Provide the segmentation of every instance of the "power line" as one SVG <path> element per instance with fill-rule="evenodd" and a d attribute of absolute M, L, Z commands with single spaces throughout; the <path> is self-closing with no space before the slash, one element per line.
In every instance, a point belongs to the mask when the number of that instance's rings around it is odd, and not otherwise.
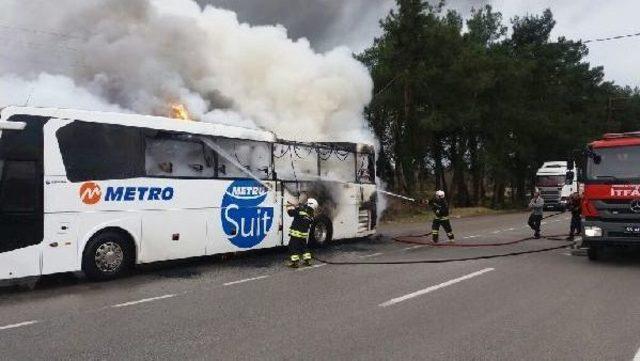
<path fill-rule="evenodd" d="M 0 28 L 11 31 L 19 31 L 33 34 L 38 35 L 45 35 L 66 39 L 85 40 L 81 37 L 76 35 L 50 31 L 30 28 L 10 25 L 4 23 L 0 23 Z"/>
<path fill-rule="evenodd" d="M 585 44 L 587 43 L 598 42 L 602 42 L 621 39 L 626 38 L 636 37 L 640 36 L 640 33 L 635 33 L 633 34 L 629 34 L 603 38 L 592 39 L 583 41 L 581 42 Z"/>

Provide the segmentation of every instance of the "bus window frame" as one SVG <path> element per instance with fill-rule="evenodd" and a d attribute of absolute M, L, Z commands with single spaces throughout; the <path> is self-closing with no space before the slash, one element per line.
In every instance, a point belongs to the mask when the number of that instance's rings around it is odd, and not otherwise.
<path fill-rule="evenodd" d="M 375 154 L 368 152 L 356 152 L 356 160 L 355 164 L 356 180 L 357 184 L 376 185 L 376 169 Z M 361 181 L 361 177 L 358 174 L 359 169 L 358 168 L 358 162 L 357 157 L 360 155 L 367 155 L 367 161 L 369 170 L 374 172 L 370 177 L 370 182 L 365 182 Z"/>
<path fill-rule="evenodd" d="M 277 173 L 275 168 L 273 152 L 274 151 L 273 147 L 276 142 L 259 141 L 242 138 L 235 138 L 219 136 L 201 135 L 210 139 L 215 142 L 216 139 L 225 139 L 229 140 L 242 141 L 254 143 L 266 144 L 268 147 L 270 173 L 266 178 L 257 177 L 259 180 L 264 181 L 278 180 L 277 177 Z M 255 180 L 254 178 L 247 176 L 244 172 L 242 173 L 246 175 L 242 177 L 224 177 L 219 175 L 219 157 L 221 157 L 218 152 L 212 149 L 216 159 L 216 175 L 215 179 L 226 180 Z M 249 171 L 254 174 L 250 169 Z"/>
<path fill-rule="evenodd" d="M 206 155 L 204 149 L 210 149 L 202 141 L 195 139 L 180 139 L 173 137 L 177 135 L 182 135 L 188 137 L 196 135 L 201 136 L 200 134 L 193 133 L 179 132 L 168 130 L 141 127 L 142 135 L 142 141 L 143 147 L 142 151 L 144 156 L 144 162 L 143 177 L 151 179 L 167 179 L 190 180 L 211 180 L 218 179 L 218 154 L 212 148 L 214 174 L 210 177 L 175 176 L 170 175 L 166 176 L 160 175 L 151 175 L 147 174 L 146 166 L 146 162 L 147 140 L 154 138 L 145 133 L 146 130 L 150 130 L 159 133 L 165 133 L 169 135 L 168 139 L 169 139 L 200 144 L 203 148 L 203 155 Z"/>
<path fill-rule="evenodd" d="M 314 153 L 315 151 L 316 162 L 315 171 L 314 175 L 319 178 L 321 176 L 320 165 L 320 158 L 317 150 L 319 146 L 315 144 L 277 139 L 276 141 L 271 143 L 272 145 L 271 157 L 274 171 L 278 173 L 276 168 L 275 161 L 276 158 L 274 154 L 275 152 L 275 146 L 279 145 L 291 147 L 290 152 L 295 152 L 295 147 L 302 147 L 311 148 Z M 277 180 L 284 182 L 308 182 L 317 181 L 317 179 L 312 180 L 304 179 L 297 179 L 297 171 L 296 174 L 295 179 L 291 179 L 277 178 Z"/>

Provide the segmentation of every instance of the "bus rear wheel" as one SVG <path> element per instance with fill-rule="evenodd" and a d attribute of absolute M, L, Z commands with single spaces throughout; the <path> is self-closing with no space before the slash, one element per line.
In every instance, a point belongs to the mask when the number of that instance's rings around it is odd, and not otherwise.
<path fill-rule="evenodd" d="M 83 256 L 82 269 L 86 276 L 93 281 L 105 281 L 121 277 L 129 271 L 133 263 L 133 251 L 130 243 L 128 237 L 121 232 L 115 231 L 107 231 L 96 234 L 92 237 L 87 245 Z"/>
<path fill-rule="evenodd" d="M 326 246 L 332 239 L 332 228 L 331 221 L 327 218 L 322 217 L 316 220 L 311 228 L 310 237 L 310 242 L 313 247 L 320 248 Z"/>

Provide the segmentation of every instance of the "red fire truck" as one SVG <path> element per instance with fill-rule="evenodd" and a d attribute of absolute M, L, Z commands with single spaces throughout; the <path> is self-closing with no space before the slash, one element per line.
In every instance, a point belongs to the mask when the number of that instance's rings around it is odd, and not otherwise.
<path fill-rule="evenodd" d="M 601 255 L 604 248 L 611 247 L 621 247 L 640 246 L 640 131 L 630 133 L 615 133 L 605 134 L 602 139 L 594 141 L 588 145 L 585 156 L 580 168 L 580 179 L 584 184 L 582 211 L 584 231 L 583 238 L 583 245 L 589 247 L 588 254 L 590 260 L 597 260 Z M 567 176 L 573 176 L 573 172 L 569 171 Z"/>

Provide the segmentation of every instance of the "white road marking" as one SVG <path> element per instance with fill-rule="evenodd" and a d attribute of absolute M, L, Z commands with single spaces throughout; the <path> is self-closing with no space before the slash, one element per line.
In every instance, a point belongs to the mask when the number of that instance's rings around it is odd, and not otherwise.
<path fill-rule="evenodd" d="M 634 357 L 633 361 L 640 361 L 640 349 L 639 349 Z"/>
<path fill-rule="evenodd" d="M 544 221 L 540 223 L 542 224 L 540 225 L 545 225 L 549 222 L 546 221 Z"/>
<path fill-rule="evenodd" d="M 424 245 L 418 245 L 409 247 L 403 249 L 403 251 L 407 251 L 416 249 L 424 247 Z"/>
<path fill-rule="evenodd" d="M 507 231 L 514 231 L 517 229 L 515 228 L 511 228 L 507 229 Z"/>
<path fill-rule="evenodd" d="M 325 266 L 328 264 L 317 264 L 319 265 L 315 265 L 301 268 L 296 271 L 304 271 L 313 269 Z"/>
<path fill-rule="evenodd" d="M 501 230 L 495 230 L 497 231 L 493 231 L 492 234 L 497 234 L 501 232 Z"/>
<path fill-rule="evenodd" d="M 420 296 L 434 291 L 443 288 L 478 276 L 491 271 L 496 270 L 493 268 L 486 268 L 479 271 L 436 285 L 396 298 L 392 299 L 386 302 L 379 304 L 380 307 L 386 307 Z"/>
<path fill-rule="evenodd" d="M 244 279 L 236 281 L 229 282 L 222 284 L 225 286 L 227 286 L 239 284 L 254 281 L 264 279 L 270 277 L 267 275 L 263 275 L 265 276 L 261 276 L 250 278 Z"/>
<path fill-rule="evenodd" d="M 366 255 L 361 256 L 361 258 L 369 258 L 379 256 L 383 254 L 382 252 L 379 252 L 377 253 Z"/>
<path fill-rule="evenodd" d="M 128 302 L 114 305 L 110 306 L 113 308 L 118 308 L 130 306 L 139 304 L 146 303 L 159 300 L 171 298 L 177 296 L 174 294 L 168 294 L 166 295 L 149 298 L 133 301 Z"/>
<path fill-rule="evenodd" d="M 33 320 L 32 321 L 28 321 L 14 324 L 2 326 L 0 326 L 0 331 L 5 330 L 13 329 L 21 327 L 23 327 L 35 324 L 39 322 L 40 321 Z"/>

